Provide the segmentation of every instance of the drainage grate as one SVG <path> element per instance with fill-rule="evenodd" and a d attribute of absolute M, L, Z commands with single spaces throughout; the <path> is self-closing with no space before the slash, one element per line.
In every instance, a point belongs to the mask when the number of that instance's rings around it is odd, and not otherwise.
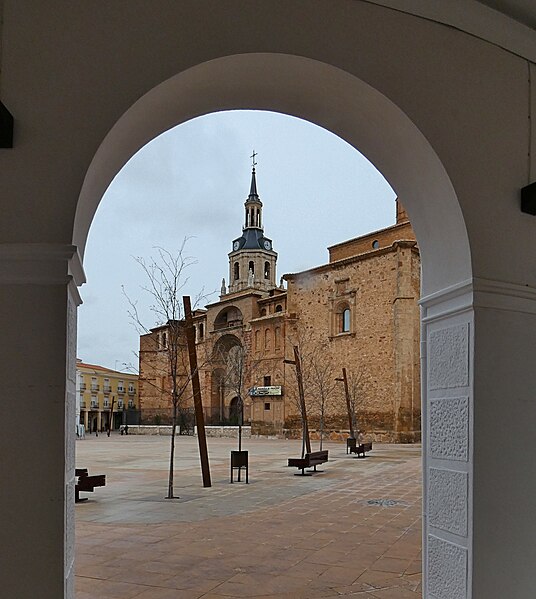
<path fill-rule="evenodd" d="M 399 505 L 408 505 L 403 502 L 398 500 L 390 499 L 371 499 L 366 501 L 366 505 L 370 505 L 386 507 L 391 507 Z"/>

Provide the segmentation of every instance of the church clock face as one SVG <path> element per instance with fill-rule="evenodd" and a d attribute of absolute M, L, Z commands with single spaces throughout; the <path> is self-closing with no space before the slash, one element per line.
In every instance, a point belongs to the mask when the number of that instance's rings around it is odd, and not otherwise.
<path fill-rule="evenodd" d="M 265 240 L 264 243 L 264 247 L 266 250 L 270 250 L 271 248 L 271 243 L 267 240 Z"/>
<path fill-rule="evenodd" d="M 233 245 L 233 248 L 235 251 L 239 249 L 239 245 L 240 245 L 238 241 L 235 241 Z"/>

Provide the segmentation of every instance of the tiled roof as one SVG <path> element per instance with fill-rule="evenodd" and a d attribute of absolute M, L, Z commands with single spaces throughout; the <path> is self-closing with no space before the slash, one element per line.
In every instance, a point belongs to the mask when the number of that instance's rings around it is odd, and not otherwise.
<path fill-rule="evenodd" d="M 91 364 L 82 362 L 77 362 L 77 368 L 83 368 L 95 370 L 112 373 L 125 376 L 139 376 L 135 373 L 122 372 L 98 365 Z"/>

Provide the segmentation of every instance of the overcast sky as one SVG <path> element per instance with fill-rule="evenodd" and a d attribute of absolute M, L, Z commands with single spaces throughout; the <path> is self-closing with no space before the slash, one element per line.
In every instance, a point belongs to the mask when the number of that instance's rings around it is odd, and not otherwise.
<path fill-rule="evenodd" d="M 249 192 L 252 149 L 256 151 L 258 192 L 263 205 L 264 231 L 278 254 L 277 277 L 328 262 L 328 246 L 395 223 L 395 194 L 383 177 L 360 153 L 332 133 L 302 120 L 274 113 L 254 111 L 232 111 L 216 113 L 195 119 L 166 132 L 142 148 L 121 170 L 104 195 L 91 228 L 84 261 L 88 282 L 80 289 L 84 302 L 79 311 L 78 357 L 88 362 L 122 370 L 125 364 L 136 364 L 139 336 L 128 317 L 128 304 L 122 292 L 123 285 L 131 298 L 138 300 L 144 322 L 148 328 L 156 324 L 149 310 L 150 298 L 140 288 L 146 281 L 134 256 L 149 258 L 158 246 L 176 252 L 185 237 L 189 237 L 187 253 L 198 261 L 189 271 L 189 294 L 195 296 L 203 287 L 206 292 L 215 291 L 210 301 L 217 301 L 222 278 L 228 283 L 228 257 L 233 239 L 240 236 L 244 219 L 244 202 Z"/>

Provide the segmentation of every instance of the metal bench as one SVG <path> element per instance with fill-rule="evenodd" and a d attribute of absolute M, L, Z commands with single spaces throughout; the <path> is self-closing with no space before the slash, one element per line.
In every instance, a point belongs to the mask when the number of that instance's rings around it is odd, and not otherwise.
<path fill-rule="evenodd" d="M 366 457 L 365 453 L 371 451 L 372 449 L 372 443 L 365 443 L 358 445 L 355 447 L 350 447 L 350 453 L 354 453 L 357 454 L 357 457 Z"/>
<path fill-rule="evenodd" d="M 95 487 L 104 486 L 106 485 L 106 475 L 98 475 L 88 476 L 88 469 L 75 469 L 75 475 L 78 479 L 75 486 L 75 503 L 85 501 L 89 498 L 80 498 L 79 494 L 81 491 L 88 492 L 93 492 Z"/>
<path fill-rule="evenodd" d="M 288 467 L 296 467 L 302 471 L 301 475 L 311 475 L 317 471 L 316 466 L 328 461 L 328 450 L 324 450 L 320 451 L 312 452 L 305 454 L 304 458 L 288 458 Z M 306 473 L 304 469 L 314 467 L 314 470 Z M 301 474 L 295 473 L 299 476 Z"/>

